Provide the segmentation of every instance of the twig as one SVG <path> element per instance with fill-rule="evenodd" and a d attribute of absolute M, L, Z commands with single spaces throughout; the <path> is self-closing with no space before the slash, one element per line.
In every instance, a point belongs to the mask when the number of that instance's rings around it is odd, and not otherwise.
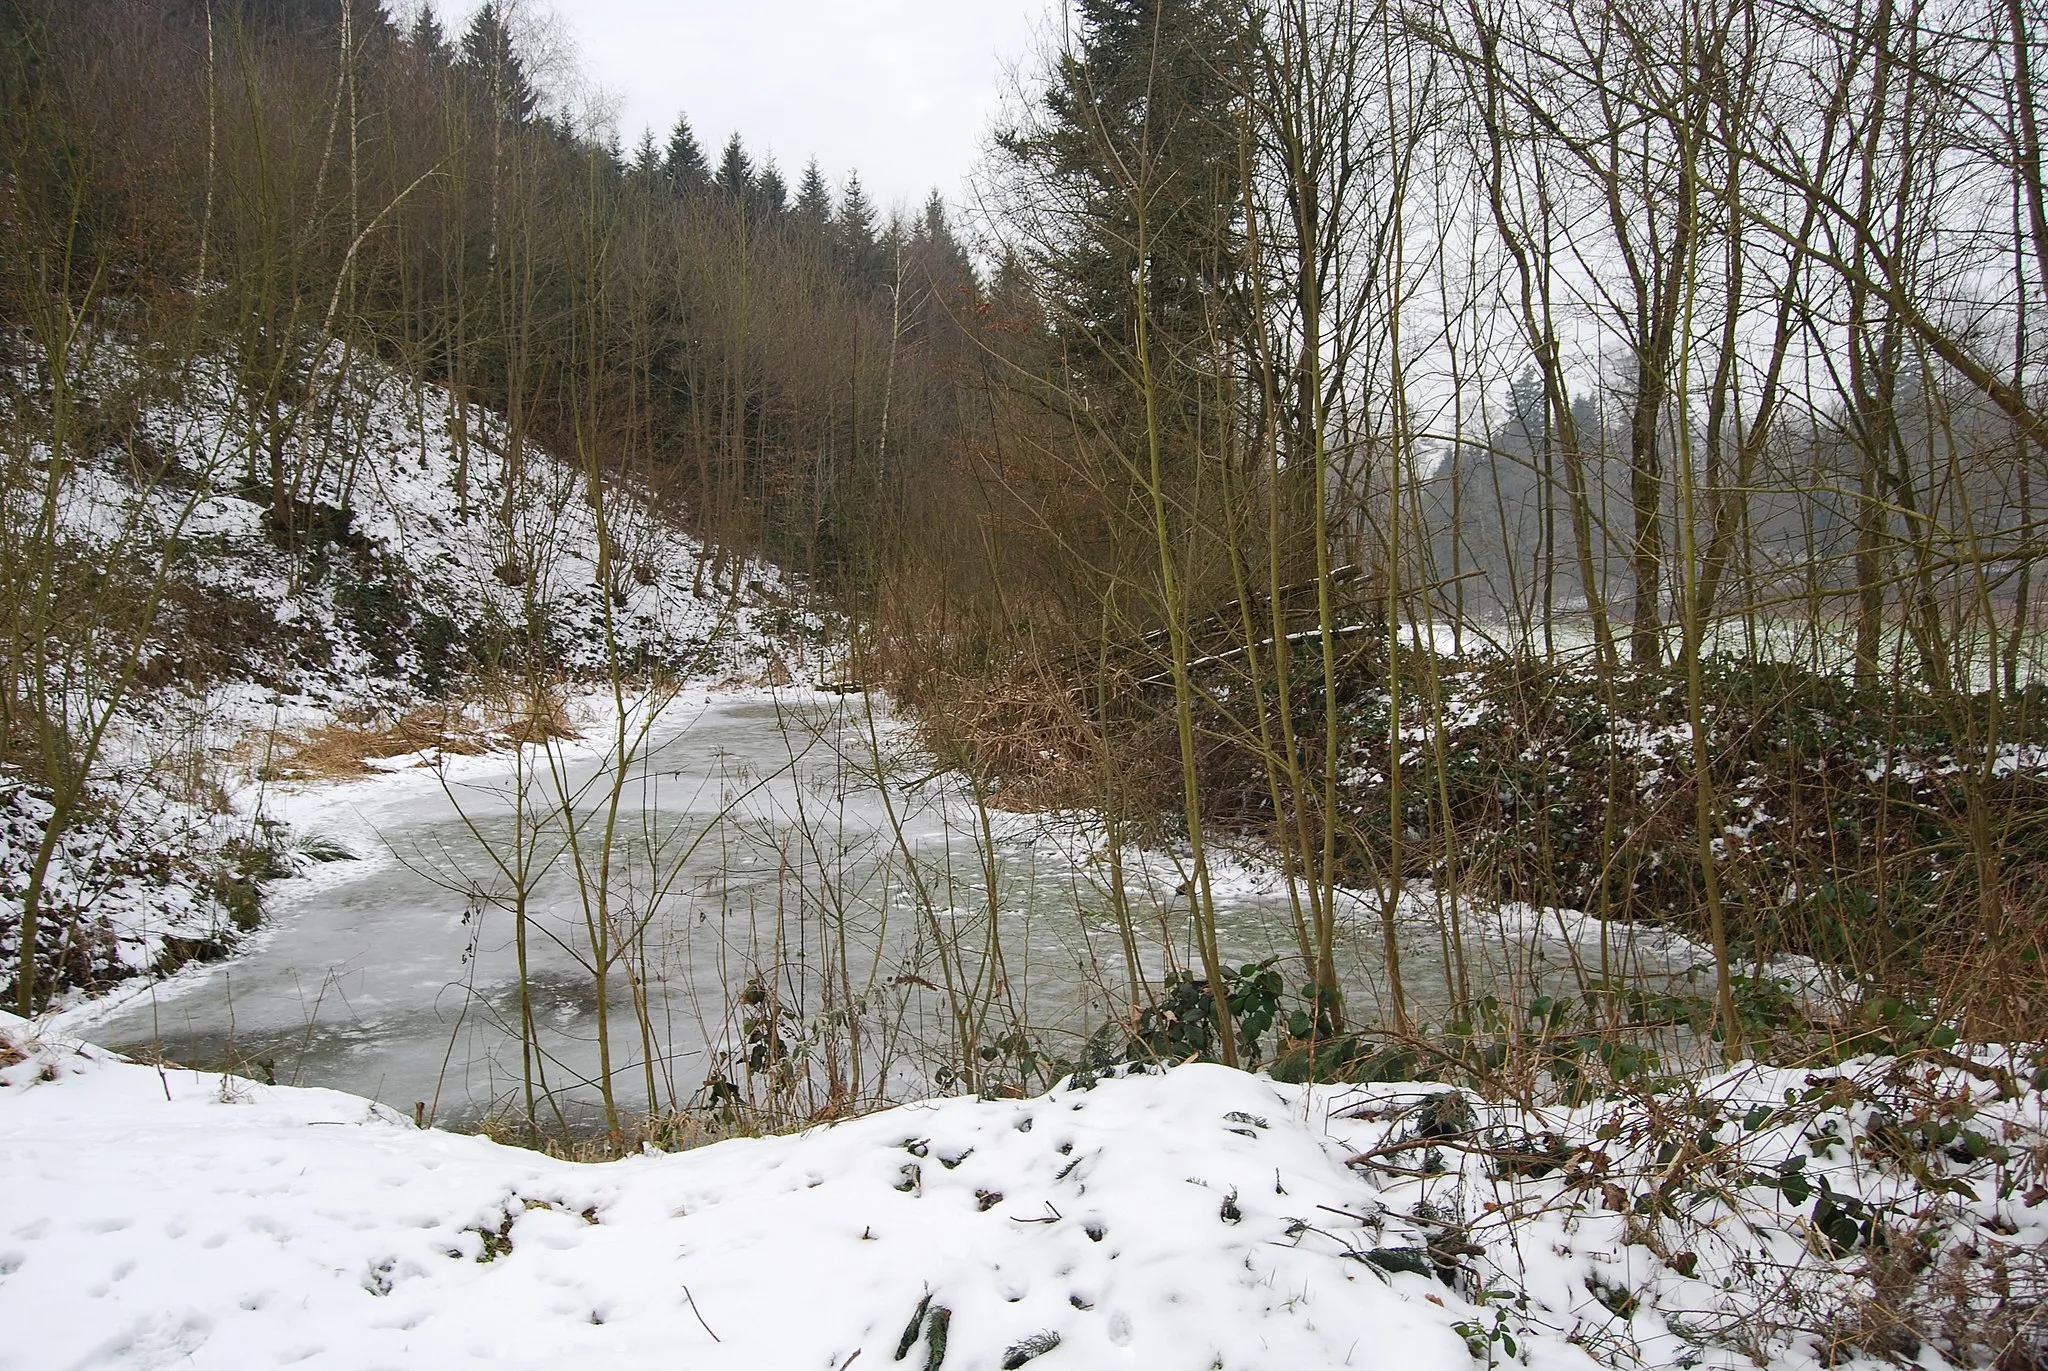
<path fill-rule="evenodd" d="M 687 1284 L 681 1286 L 686 1299 L 689 1303 L 693 1313 L 697 1318 L 700 1324 L 715 1342 L 722 1343 L 722 1339 L 711 1328 L 698 1308 Z"/>
<path fill-rule="evenodd" d="M 1376 1216 L 1366 1216 L 1326 1205 L 1318 1204 L 1317 1208 L 1330 1213 L 1371 1225 L 1380 1223 L 1389 1218 L 1416 1224 L 1447 1229 L 1458 1229 L 1465 1226 L 1454 1221 L 1415 1214 L 1404 1214 L 1386 1210 Z M 1450 1173 L 1428 1173 L 1433 1175 Z"/>
<path fill-rule="evenodd" d="M 1977 1080 L 1997 1085 L 2002 1099 L 2012 1099 L 2019 1093 L 2011 1073 L 1997 1066 L 1979 1063 L 1945 1049 L 1931 1048 L 1925 1050 L 1925 1056 L 1939 1065 L 1969 1074 Z"/>

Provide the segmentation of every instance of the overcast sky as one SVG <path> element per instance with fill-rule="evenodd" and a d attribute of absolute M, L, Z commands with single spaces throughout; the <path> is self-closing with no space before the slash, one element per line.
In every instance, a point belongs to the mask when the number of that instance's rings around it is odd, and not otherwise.
<path fill-rule="evenodd" d="M 646 126 L 664 140 L 678 112 L 685 113 L 714 164 L 729 134 L 738 130 L 757 163 L 770 151 L 792 187 L 807 157 L 815 155 L 834 186 L 855 169 L 873 201 L 887 207 L 900 200 L 914 209 L 935 186 L 956 204 L 1008 84 L 1007 70 L 1025 56 L 1056 0 L 542 0 L 566 25 L 583 72 L 600 83 L 616 107 L 620 136 L 629 152 Z M 454 37 L 480 0 L 438 0 L 437 9 Z"/>

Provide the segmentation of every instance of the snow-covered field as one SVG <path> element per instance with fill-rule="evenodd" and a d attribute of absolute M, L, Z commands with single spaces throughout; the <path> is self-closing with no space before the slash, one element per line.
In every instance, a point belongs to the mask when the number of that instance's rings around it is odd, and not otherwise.
<path fill-rule="evenodd" d="M 783 1137 L 589 1166 L 434 1131 L 356 1097 L 136 1064 L 0 1019 L 0 1367 L 697 1367 L 1146 1368 L 1765 1366 L 1792 1371 L 1893 1357 L 1923 1365 L 2040 1366 L 2047 1213 L 2042 1099 L 2026 1061 L 1983 1059 L 1969 1071 L 1869 1059 L 1820 1073 L 1740 1069 L 1665 1096 L 1551 1112 L 1500 1106 L 1433 1086 L 1289 1087 L 1210 1065 L 1075 1079 L 1034 1100 L 940 1099 Z M 1918 1326 L 1954 1329 L 1946 1350 L 1880 1320 L 1914 1307 Z M 1944 1143 L 1932 1119 L 1964 1120 Z"/>

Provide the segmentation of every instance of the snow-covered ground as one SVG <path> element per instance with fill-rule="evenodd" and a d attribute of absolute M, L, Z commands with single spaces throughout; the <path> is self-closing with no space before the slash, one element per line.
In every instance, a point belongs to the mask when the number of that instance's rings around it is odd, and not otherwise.
<path fill-rule="evenodd" d="M 1870 1059 L 1815 1073 L 1744 1068 L 1659 1096 L 1557 1112 L 1490 1104 L 1435 1086 L 1289 1087 L 1210 1065 L 1074 1079 L 1033 1100 L 938 1099 L 788 1136 L 589 1166 L 428 1129 L 354 1096 L 139 1065 L 0 1016 L 0 1369 L 116 1367 L 791 1367 L 1056 1368 L 1768 1366 L 1789 1371 L 1892 1357 L 1923 1365 L 2039 1366 L 2048 1218 L 2042 1102 L 2032 1063 L 1994 1055 L 1961 1070 Z M 1954 1330 L 1946 1350 L 1903 1328 L 1909 1310 L 1917 1327 Z"/>
<path fill-rule="evenodd" d="M 528 441 L 514 446 L 502 418 L 472 403 L 458 410 L 445 388 L 409 379 L 371 358 L 335 356 L 321 375 L 330 387 L 283 444 L 302 531 L 282 536 L 273 529 L 266 463 L 252 460 L 227 358 L 202 367 L 138 415 L 133 441 L 169 465 L 140 502 L 114 468 L 84 472 L 65 507 L 65 524 L 81 542 L 152 550 L 175 538 L 174 572 L 188 595 L 171 595 L 153 652 L 158 674 L 207 713 L 259 727 L 322 721 L 323 711 L 409 707 L 466 669 L 491 666 L 490 651 L 539 631 L 550 663 L 569 674 L 603 671 L 613 655 L 636 669 L 658 666 L 690 677 L 745 678 L 803 667 L 804 639 L 818 627 L 776 567 L 724 557 L 658 514 L 633 488 L 607 473 L 603 500 L 610 554 L 608 579 L 600 574 L 598 518 L 586 472 Z M 226 605 L 249 632 L 200 661 L 188 640 L 218 626 L 193 622 Z"/>
<path fill-rule="evenodd" d="M 168 971 L 192 957 L 211 955 L 255 924 L 254 889 L 235 886 L 200 855 L 218 842 L 213 824 L 147 784 L 128 787 L 115 802 L 93 810 L 68 827 L 50 856 L 39 905 L 52 927 L 49 973 L 59 968 L 73 985 L 92 985 L 110 976 L 156 968 Z M 0 770 L 0 960 L 18 956 L 13 932 L 53 807 L 47 794 Z"/>

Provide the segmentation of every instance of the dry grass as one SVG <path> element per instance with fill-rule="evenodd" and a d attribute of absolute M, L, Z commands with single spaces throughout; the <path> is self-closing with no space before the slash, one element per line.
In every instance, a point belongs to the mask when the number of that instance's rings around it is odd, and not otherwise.
<path fill-rule="evenodd" d="M 927 745 L 944 763 L 990 779 L 997 786 L 1000 805 L 1007 810 L 1030 811 L 1089 806 L 1098 802 L 1102 776 L 1099 732 L 1069 691 L 1026 669 L 1008 675 L 935 674 L 923 681 L 916 718 Z"/>
<path fill-rule="evenodd" d="M 649 1147 L 665 1152 L 688 1151 L 732 1138 L 767 1136 L 778 1130 L 740 1120 L 728 1122 L 701 1111 L 684 1110 L 622 1117 L 620 1134 L 616 1137 L 601 1133 L 563 1135 L 542 1129 L 536 1150 L 553 1158 L 582 1163 L 599 1163 L 639 1154 Z M 477 1125 L 476 1133 L 502 1145 L 526 1148 L 536 1146 L 523 1117 L 515 1111 L 490 1114 Z"/>
<path fill-rule="evenodd" d="M 1850 1345 L 1881 1355 L 1912 1357 L 1921 1338 L 1938 1340 L 1946 1351 L 1972 1354 L 1998 1371 L 2044 1371 L 2048 1366 L 2048 1318 L 2044 1318 L 2044 1299 L 2048 1299 L 2048 1261 L 2039 1250 L 2024 1245 L 1988 1244 L 1949 1250 L 1929 1270 L 1889 1282 L 1876 1281 L 1871 1307 L 1858 1309 Z M 1881 1255 L 1872 1264 L 1889 1260 Z"/>
<path fill-rule="evenodd" d="M 2035 1039 L 2048 1015 L 2048 901 L 2039 893 L 2048 887 L 2039 883 L 2048 872 L 2041 863 L 2032 863 L 2012 881 L 1998 911 L 1988 915 L 1973 901 L 1958 913 L 1964 935 L 1931 951 L 1923 973 L 1933 1003 L 1947 1009 L 1956 1019 L 1963 1037 L 1970 1041 L 2017 1042 Z"/>
<path fill-rule="evenodd" d="M 552 685 L 536 688 L 486 681 L 447 701 L 428 704 L 396 717 L 376 714 L 355 718 L 344 716 L 299 737 L 271 739 L 268 774 L 275 779 L 313 780 L 353 777 L 373 771 L 370 762 L 420 753 L 444 755 L 478 755 L 519 745 L 577 736 L 561 689 Z"/>

